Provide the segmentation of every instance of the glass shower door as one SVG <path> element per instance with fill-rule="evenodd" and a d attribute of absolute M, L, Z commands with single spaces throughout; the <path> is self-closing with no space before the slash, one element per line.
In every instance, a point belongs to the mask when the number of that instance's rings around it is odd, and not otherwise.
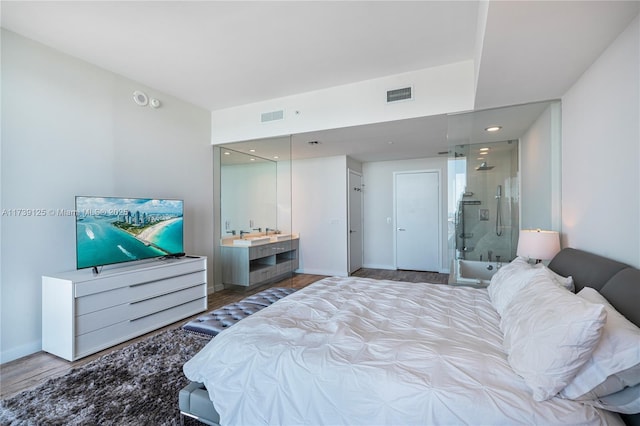
<path fill-rule="evenodd" d="M 503 141 L 490 143 L 459 145 L 455 147 L 450 163 L 452 174 L 455 202 L 450 208 L 455 230 L 455 255 L 457 259 L 492 261 L 500 260 L 506 262 L 515 258 L 519 225 L 518 218 L 518 141 Z"/>

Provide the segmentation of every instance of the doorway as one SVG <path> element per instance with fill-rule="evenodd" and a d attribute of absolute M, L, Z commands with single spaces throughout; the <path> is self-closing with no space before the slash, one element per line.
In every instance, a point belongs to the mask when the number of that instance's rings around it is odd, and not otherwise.
<path fill-rule="evenodd" d="M 440 213 L 441 209 L 440 184 L 440 171 L 413 171 L 409 172 L 394 172 L 395 239 L 396 269 L 423 271 L 439 271 L 441 263 L 441 226 Z"/>
<path fill-rule="evenodd" d="M 348 269 L 350 274 L 358 270 L 362 267 L 363 259 L 363 244 L 362 221 L 362 175 L 350 169 L 348 171 L 348 187 L 349 191 L 348 202 Z"/>

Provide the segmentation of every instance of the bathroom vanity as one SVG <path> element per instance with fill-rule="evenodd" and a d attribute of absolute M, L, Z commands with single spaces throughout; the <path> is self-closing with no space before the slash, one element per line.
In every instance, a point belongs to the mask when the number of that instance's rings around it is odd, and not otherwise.
<path fill-rule="evenodd" d="M 221 244 L 222 264 L 222 280 L 224 285 L 252 286 L 280 280 L 289 276 L 299 267 L 299 240 L 298 236 L 276 236 L 271 238 L 251 237 L 240 239 L 223 239 Z"/>

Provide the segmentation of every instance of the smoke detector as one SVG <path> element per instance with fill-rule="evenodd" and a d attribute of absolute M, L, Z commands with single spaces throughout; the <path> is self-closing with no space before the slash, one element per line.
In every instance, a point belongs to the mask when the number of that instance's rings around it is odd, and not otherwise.
<path fill-rule="evenodd" d="M 133 92 L 133 99 L 136 104 L 140 106 L 145 106 L 147 105 L 149 101 L 148 96 L 143 92 L 137 90 Z"/>

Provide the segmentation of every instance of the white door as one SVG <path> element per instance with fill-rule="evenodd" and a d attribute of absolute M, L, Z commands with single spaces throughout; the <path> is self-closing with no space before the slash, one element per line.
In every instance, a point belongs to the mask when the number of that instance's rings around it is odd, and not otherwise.
<path fill-rule="evenodd" d="M 435 171 L 424 172 L 395 172 L 396 263 L 397 269 L 402 269 L 422 271 L 440 271 L 440 245 L 440 219 L 439 172 Z"/>
<path fill-rule="evenodd" d="M 348 220 L 349 238 L 348 242 L 349 258 L 349 274 L 353 273 L 362 267 L 363 257 L 363 244 L 362 221 L 362 176 L 355 172 L 349 170 L 348 181 L 349 188 L 348 207 Z"/>

